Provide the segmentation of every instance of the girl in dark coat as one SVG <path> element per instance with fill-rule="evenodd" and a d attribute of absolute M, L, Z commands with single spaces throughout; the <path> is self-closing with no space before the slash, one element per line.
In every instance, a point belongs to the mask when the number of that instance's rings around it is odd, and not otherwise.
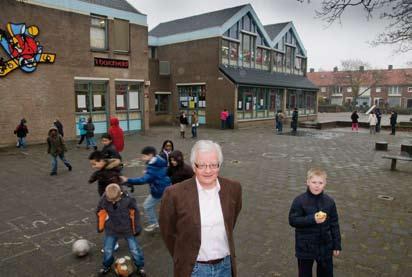
<path fill-rule="evenodd" d="M 59 157 L 63 162 L 70 172 L 72 169 L 72 167 L 69 162 L 65 157 L 64 154 L 67 150 L 66 146 L 62 137 L 58 132 L 57 128 L 53 126 L 53 127 L 49 129 L 48 135 L 47 142 L 48 147 L 47 152 L 51 155 L 52 159 L 52 169 L 50 174 L 51 176 L 56 175 L 57 175 L 57 158 Z"/>
<path fill-rule="evenodd" d="M 332 257 L 340 255 L 341 245 L 341 239 L 339 226 L 337 209 L 334 200 L 323 191 L 326 184 L 326 172 L 319 169 L 312 169 L 308 171 L 307 182 L 308 190 L 294 199 L 289 214 L 289 224 L 295 228 L 295 238 L 296 242 L 295 246 L 296 256 L 298 260 L 299 273 L 299 277 L 312 276 L 312 266 L 315 260 L 317 263 L 317 276 L 333 277 L 333 264 Z"/>
<path fill-rule="evenodd" d="M 159 154 L 162 158 L 168 162 L 168 166 L 169 164 L 169 158 L 170 152 L 171 154 L 174 149 L 174 145 L 172 141 L 170 140 L 165 140 L 162 145 L 161 150 Z"/>
<path fill-rule="evenodd" d="M 395 111 L 391 111 L 390 121 L 391 127 L 391 135 L 395 135 L 397 120 L 397 113 Z"/>
<path fill-rule="evenodd" d="M 180 183 L 181 182 L 192 177 L 194 174 L 192 167 L 184 163 L 184 159 L 183 155 L 181 151 L 176 150 L 172 152 L 169 156 L 169 161 L 168 176 L 170 177 L 172 184 Z"/>
<path fill-rule="evenodd" d="M 26 124 L 27 121 L 23 118 L 22 120 L 21 118 L 20 124 L 15 128 L 14 133 L 17 137 L 18 138 L 17 147 L 20 148 L 24 149 L 26 145 L 26 139 L 25 139 L 28 133 L 29 132 L 27 127 Z"/>
<path fill-rule="evenodd" d="M 87 123 L 85 127 L 86 133 L 86 144 L 87 144 L 86 148 L 89 149 L 90 146 L 94 148 L 94 150 L 97 150 L 97 147 L 96 142 L 94 137 L 94 133 L 95 127 L 92 120 L 92 117 L 89 117 Z"/>
<path fill-rule="evenodd" d="M 351 116 L 352 124 L 352 131 L 354 130 L 358 131 L 359 123 L 358 124 L 359 115 L 358 115 L 356 110 L 354 111 L 353 112 Z"/>
<path fill-rule="evenodd" d="M 295 134 L 297 133 L 298 121 L 298 109 L 296 108 L 294 108 L 294 110 L 292 114 L 292 119 L 291 123 L 292 133 Z"/>

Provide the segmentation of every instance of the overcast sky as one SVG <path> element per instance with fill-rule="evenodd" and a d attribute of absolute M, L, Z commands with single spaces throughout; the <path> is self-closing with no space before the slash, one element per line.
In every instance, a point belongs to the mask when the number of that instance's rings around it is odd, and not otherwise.
<path fill-rule="evenodd" d="M 349 59 L 359 59 L 370 64 L 372 68 L 386 68 L 390 63 L 396 68 L 407 67 L 406 61 L 412 61 L 412 53 L 394 54 L 394 46 L 385 46 L 371 47 L 367 42 L 373 40 L 377 34 L 385 30 L 386 23 L 377 16 L 367 21 L 365 14 L 358 7 L 346 11 L 342 20 L 342 24 L 336 23 L 326 29 L 326 23 L 319 19 L 315 18 L 315 9 L 319 7 L 320 0 L 312 0 L 308 2 L 301 3 L 295 0 L 252 0 L 248 1 L 224 0 L 208 0 L 204 1 L 184 0 L 128 0 L 136 8 L 147 15 L 149 31 L 160 23 L 186 17 L 249 3 L 251 4 L 263 25 L 292 21 L 307 51 L 308 59 L 308 68 L 328 70 L 332 70 L 334 66 L 340 66 L 342 60 Z"/>

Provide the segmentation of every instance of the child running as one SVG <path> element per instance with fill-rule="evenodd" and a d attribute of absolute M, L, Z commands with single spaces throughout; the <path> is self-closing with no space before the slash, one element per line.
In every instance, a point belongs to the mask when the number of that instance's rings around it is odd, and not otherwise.
<path fill-rule="evenodd" d="M 147 217 L 148 225 L 144 230 L 147 232 L 151 232 L 158 228 L 159 228 L 158 219 L 156 214 L 155 207 L 161 201 L 164 191 L 167 187 L 171 185 L 171 181 L 167 174 L 167 162 L 163 158 L 156 154 L 156 149 L 151 146 L 145 146 L 141 152 L 142 156 L 142 160 L 146 162 L 146 171 L 142 177 L 132 178 L 121 177 L 123 182 L 127 182 L 129 186 L 145 184 L 148 183 L 150 186 L 150 195 L 146 199 L 144 203 L 144 209 L 146 217 Z"/>

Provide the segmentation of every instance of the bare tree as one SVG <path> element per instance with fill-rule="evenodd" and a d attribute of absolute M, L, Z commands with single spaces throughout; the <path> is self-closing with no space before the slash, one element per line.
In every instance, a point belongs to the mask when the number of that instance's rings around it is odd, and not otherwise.
<path fill-rule="evenodd" d="M 356 107 L 358 99 L 364 95 L 368 92 L 370 92 L 371 88 L 381 83 L 383 79 L 384 75 L 382 74 L 382 70 L 370 70 L 371 68 L 369 64 L 360 60 L 349 59 L 341 61 L 341 71 L 334 73 L 334 83 L 341 88 L 345 86 L 351 88 L 350 94 L 352 98 L 351 104 L 353 110 Z"/>
<path fill-rule="evenodd" d="M 412 50 L 412 0 L 322 0 L 320 9 L 315 11 L 317 16 L 329 24 L 331 24 L 337 21 L 341 22 L 341 17 L 348 8 L 353 7 L 361 7 L 366 12 L 366 16 L 369 20 L 373 15 L 377 15 L 381 18 L 389 21 L 386 31 L 378 35 L 371 45 L 389 44 L 398 46 L 397 51 L 402 52 L 407 52 Z M 298 0 L 296 1 L 303 2 L 307 0 Z"/>

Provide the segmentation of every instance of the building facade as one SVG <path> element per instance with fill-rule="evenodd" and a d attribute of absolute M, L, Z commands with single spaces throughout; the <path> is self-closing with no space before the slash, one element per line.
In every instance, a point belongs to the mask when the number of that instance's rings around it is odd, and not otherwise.
<path fill-rule="evenodd" d="M 308 74 L 309 79 L 320 88 L 320 97 L 326 103 L 340 105 L 350 105 L 356 97 L 356 106 L 361 107 L 369 107 L 373 105 L 383 108 L 397 108 L 412 109 L 412 68 L 400 69 L 394 69 L 391 65 L 385 70 L 365 70 L 362 68 L 356 71 L 340 71 L 335 67 L 334 71 L 324 72 L 315 72 L 312 70 Z"/>
<path fill-rule="evenodd" d="M 0 84 L 1 110 L 0 122 L 2 134 L 0 144 L 5 145 L 15 142 L 13 131 L 22 118 L 26 118 L 29 129 L 28 142 L 43 142 L 49 128 L 57 117 L 64 125 L 65 137 L 74 138 L 80 133 L 76 125 L 80 117 L 91 117 L 96 127 L 95 133 L 103 133 L 107 131 L 110 117 L 115 116 L 120 119 L 121 127 L 126 131 L 137 131 L 148 127 L 148 118 L 144 116 L 148 104 L 144 94 L 148 95 L 148 40 L 147 17 L 138 11 L 125 1 L 83 0 L 56 1 L 48 0 L 33 0 L 27 1 L 3 0 L 0 22 Z"/>
<path fill-rule="evenodd" d="M 216 127 L 220 126 L 219 112 L 226 108 L 233 116 L 235 127 L 260 122 L 272 123 L 276 111 L 282 110 L 289 116 L 295 107 L 299 108 L 301 117 L 307 119 L 316 117 L 317 109 L 317 87 L 306 78 L 307 54 L 292 22 L 263 26 L 252 7 L 248 4 L 159 24 L 149 32 L 149 74 L 151 83 L 150 88 L 150 124 L 161 124 L 173 122 L 182 110 L 190 114 L 196 112 L 199 116 L 200 124 Z"/>

